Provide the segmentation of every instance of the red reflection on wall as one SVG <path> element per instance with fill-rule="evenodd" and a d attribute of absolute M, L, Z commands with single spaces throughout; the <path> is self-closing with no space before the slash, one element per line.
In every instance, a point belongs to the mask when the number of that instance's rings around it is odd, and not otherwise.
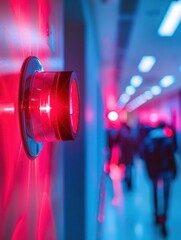
<path fill-rule="evenodd" d="M 46 69 L 53 70 L 62 66 L 63 58 L 63 47 L 62 9 L 61 0 L 52 1 L 44 0 L 31 1 L 21 0 L 1 0 L 0 29 L 1 29 L 0 62 L 0 214 L 1 220 L 0 235 L 0 239 L 11 239 L 15 240 L 24 239 L 28 240 L 39 239 L 55 239 L 57 238 L 55 230 L 54 217 L 52 210 L 51 196 L 52 174 L 52 167 L 54 163 L 51 158 L 51 153 L 52 145 L 46 143 L 39 157 L 32 161 L 26 155 L 22 142 L 19 114 L 19 91 L 21 66 L 26 58 L 31 55 L 36 55 L 43 63 Z"/>
<path fill-rule="evenodd" d="M 47 193 L 45 192 L 44 191 L 40 205 L 38 211 L 37 221 L 36 228 L 36 240 L 49 239 L 56 239 L 56 233 L 54 221 L 52 210 L 52 207 Z"/>
<path fill-rule="evenodd" d="M 12 240 L 27 239 L 28 239 L 28 230 L 27 228 L 28 224 L 27 219 L 27 215 L 25 214 L 18 220 L 13 233 L 12 236 Z"/>

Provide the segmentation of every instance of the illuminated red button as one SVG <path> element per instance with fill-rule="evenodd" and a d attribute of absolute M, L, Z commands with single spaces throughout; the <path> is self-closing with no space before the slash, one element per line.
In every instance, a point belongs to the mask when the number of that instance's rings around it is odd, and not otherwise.
<path fill-rule="evenodd" d="M 48 142 L 64 140 L 70 140 L 75 139 L 78 131 L 80 110 L 79 94 L 76 73 L 67 71 L 63 72 L 36 72 L 33 77 L 32 82 L 28 104 L 29 113 L 30 121 L 29 133 L 30 137 L 34 138 L 38 142 Z"/>

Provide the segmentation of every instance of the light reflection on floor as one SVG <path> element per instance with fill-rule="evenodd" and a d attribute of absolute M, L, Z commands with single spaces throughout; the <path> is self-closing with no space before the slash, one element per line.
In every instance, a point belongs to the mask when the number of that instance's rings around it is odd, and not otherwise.
<path fill-rule="evenodd" d="M 154 222 L 152 204 L 152 200 L 151 185 L 146 174 L 144 166 L 142 160 L 138 159 L 135 162 L 135 167 L 133 171 L 133 176 L 134 180 L 133 189 L 129 192 L 123 182 L 120 182 L 119 190 L 118 192 L 122 196 L 116 196 L 114 189 L 115 187 L 110 177 L 106 176 L 106 187 L 105 212 L 104 221 L 102 226 L 101 239 L 104 240 L 159 240 L 164 239 L 161 234 L 160 226 L 157 226 Z M 173 182 L 171 192 L 170 206 L 169 211 L 169 218 L 167 223 L 168 235 L 166 239 L 171 240 L 181 240 L 181 172 L 181 167 L 179 167 L 178 172 L 177 179 Z M 116 198 L 116 204 L 114 203 Z"/>

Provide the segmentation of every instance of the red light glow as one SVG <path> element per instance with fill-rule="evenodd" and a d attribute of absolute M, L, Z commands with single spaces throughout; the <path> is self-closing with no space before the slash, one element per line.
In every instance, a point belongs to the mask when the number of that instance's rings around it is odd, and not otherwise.
<path fill-rule="evenodd" d="M 123 164 L 119 164 L 119 161 L 121 156 L 120 147 L 117 145 L 115 145 L 112 149 L 110 164 L 106 163 L 104 166 L 104 171 L 107 173 L 109 173 L 109 175 L 112 181 L 112 183 L 114 194 L 112 201 L 113 206 L 117 206 L 122 202 L 123 198 L 123 194 L 120 182 L 123 177 L 125 173 L 125 165 Z"/>
<path fill-rule="evenodd" d="M 158 121 L 158 115 L 156 113 L 152 113 L 151 115 L 150 113 L 150 121 L 154 123 Z"/>
<path fill-rule="evenodd" d="M 112 205 L 117 206 L 123 201 L 123 194 L 120 182 L 124 175 L 125 167 L 123 164 L 120 165 L 112 163 L 110 165 L 110 177 L 112 181 L 113 186 L 114 196 L 112 200 Z"/>
<path fill-rule="evenodd" d="M 80 109 L 79 96 L 78 91 L 78 87 L 76 82 L 74 78 L 71 84 L 70 97 L 70 116 L 71 120 L 72 128 L 75 134 L 76 132 L 77 134 L 79 122 Z"/>
<path fill-rule="evenodd" d="M 15 109 L 15 107 L 11 104 L 1 104 L 0 107 L 0 113 L 4 113 L 2 112 L 9 113 L 7 112 L 11 113 L 14 113 Z"/>
<path fill-rule="evenodd" d="M 62 1 L 51 1 L 39 0 L 35 1 L 13 0 L 1 1 L 0 8 L 1 8 L 0 21 L 1 34 L 0 79 L 0 154 L 1 161 L 0 174 L 0 216 L 1 220 L 0 235 L 0 239 L 8 239 L 17 240 L 24 239 L 28 240 L 37 239 L 58 239 L 54 223 L 56 217 L 62 220 L 62 214 L 57 211 L 53 213 L 53 198 L 62 205 L 63 201 L 63 194 L 56 195 L 55 199 L 52 186 L 56 179 L 62 171 L 61 169 L 55 173 L 53 169 L 57 168 L 57 162 L 52 158 L 58 158 L 58 151 L 53 151 L 53 144 L 45 143 L 40 155 L 33 162 L 26 154 L 23 145 L 19 113 L 21 106 L 19 105 L 20 81 L 21 77 L 20 72 L 24 59 L 31 55 L 37 55 L 42 61 L 45 68 L 51 70 L 62 69 L 63 58 L 63 42 L 64 36 L 63 32 Z M 39 104 L 35 107 L 36 101 L 33 106 L 39 119 L 44 115 L 48 118 L 49 107 L 48 100 Z M 27 96 L 30 93 L 26 91 Z"/>
<path fill-rule="evenodd" d="M 173 130 L 171 128 L 167 127 L 165 127 L 164 130 L 164 135 L 168 137 L 173 137 Z"/>
<path fill-rule="evenodd" d="M 74 139 L 75 135 L 78 131 L 80 110 L 79 93 L 75 74 L 71 72 L 37 72 L 33 77 L 29 100 L 29 116 L 31 120 L 32 131 L 30 128 L 30 137 L 34 138 L 38 142 L 50 142 L 64 140 L 69 140 Z"/>
<path fill-rule="evenodd" d="M 5 110 L 3 111 L 8 112 L 14 112 L 14 107 L 10 107 L 8 108 L 8 107 L 3 109 Z"/>
<path fill-rule="evenodd" d="M 29 105 L 29 112 L 32 124 L 32 131 L 33 135 L 32 137 L 36 139 L 36 141 L 40 142 L 53 141 L 57 141 L 56 135 L 55 135 L 54 131 L 54 127 L 51 119 L 53 114 L 54 114 L 52 106 L 53 105 L 52 100 L 55 94 L 56 93 L 52 92 L 55 77 L 55 73 L 51 73 L 37 72 L 34 77 L 33 80 L 32 84 L 32 88 L 30 92 Z"/>
<path fill-rule="evenodd" d="M 50 112 L 51 108 L 47 103 L 45 106 L 40 106 L 39 110 L 40 108 L 40 111 L 45 111 L 46 113 Z"/>
<path fill-rule="evenodd" d="M 42 197 L 39 208 L 37 217 L 36 234 L 36 238 L 37 240 L 48 239 L 57 239 L 56 235 L 56 231 L 55 226 L 53 215 L 51 204 L 47 193 L 45 191 L 42 196 Z"/>

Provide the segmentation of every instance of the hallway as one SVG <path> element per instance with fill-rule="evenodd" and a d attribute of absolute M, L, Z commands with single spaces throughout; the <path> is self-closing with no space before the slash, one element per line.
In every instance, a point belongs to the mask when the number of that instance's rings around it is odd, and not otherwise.
<path fill-rule="evenodd" d="M 112 182 L 110 177 L 106 177 L 105 211 L 104 220 L 102 225 L 99 234 L 100 239 L 107 240 L 157 240 L 164 239 L 161 235 L 161 228 L 154 223 L 153 213 L 152 208 L 152 203 L 151 186 L 147 176 L 145 167 L 141 159 L 136 159 L 133 171 L 133 178 L 134 180 L 133 189 L 130 191 L 127 190 L 123 182 L 118 179 L 120 185 L 116 185 L 115 178 Z M 181 198 L 181 187 L 180 189 L 181 181 L 180 166 L 179 166 L 176 180 L 172 184 L 170 203 L 169 213 L 167 225 L 168 235 L 166 239 L 173 240 L 181 240 L 181 204 L 180 206 Z M 113 192 L 113 182 L 115 187 Z M 177 167 L 178 165 L 178 159 L 177 161 Z"/>

